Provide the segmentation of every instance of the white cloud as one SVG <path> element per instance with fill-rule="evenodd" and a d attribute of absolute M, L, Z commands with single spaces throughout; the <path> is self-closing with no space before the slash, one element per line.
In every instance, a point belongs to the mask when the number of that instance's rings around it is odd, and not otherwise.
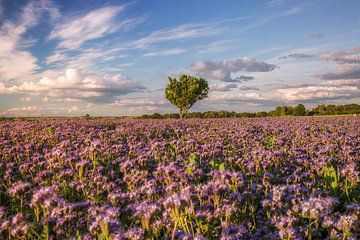
<path fill-rule="evenodd" d="M 211 100 L 220 101 L 225 101 L 229 102 L 236 101 L 254 101 L 252 102 L 259 101 L 265 101 L 269 100 L 269 97 L 265 94 L 258 92 L 230 92 L 232 93 L 217 94 L 212 96 L 211 99 Z"/>
<path fill-rule="evenodd" d="M 52 19 L 59 17 L 60 14 L 58 10 L 51 1 L 45 0 L 40 1 L 30 1 L 30 3 L 24 7 L 17 21 L 12 22 L 10 21 L 4 21 L 2 26 L 0 26 L 0 56 L 1 54 L 0 63 L 0 81 L 7 81 L 27 77 L 39 68 L 36 58 L 28 51 L 22 49 L 35 41 L 23 39 L 23 35 L 27 32 L 27 30 L 37 25 L 41 16 L 45 13 L 49 14 Z"/>
<path fill-rule="evenodd" d="M 294 102 L 299 101 L 310 101 L 327 100 L 345 98 L 353 98 L 360 97 L 360 89 L 355 86 L 336 86 L 314 85 L 309 86 L 290 88 L 279 89 L 275 90 L 274 95 L 275 95 L 286 101 Z"/>
<path fill-rule="evenodd" d="M 1 116 L 22 117 L 24 116 L 31 117 L 37 117 L 42 115 L 38 107 L 36 106 L 22 106 L 24 107 L 20 107 L 10 108 L 0 113 Z"/>
<path fill-rule="evenodd" d="M 159 56 L 168 56 L 181 54 L 187 51 L 186 49 L 180 48 L 171 48 L 173 49 L 168 49 L 155 52 L 149 52 L 142 55 L 148 57 Z"/>
<path fill-rule="evenodd" d="M 119 96 L 130 93 L 144 90 L 145 88 L 136 81 L 120 74 L 112 75 L 105 75 L 101 76 L 96 74 L 92 74 L 84 73 L 76 69 L 67 69 L 63 75 L 59 75 L 56 77 L 50 77 L 44 76 L 37 82 L 25 82 L 18 86 L 12 86 L 4 89 L 9 93 L 27 93 L 40 94 L 48 98 L 63 99 L 66 101 L 66 99 L 81 100 L 89 102 L 111 102 Z"/>
<path fill-rule="evenodd" d="M 120 21 L 117 17 L 125 8 L 125 4 L 120 6 L 108 6 L 91 11 L 83 15 L 64 20 L 64 21 L 56 25 L 54 30 L 49 35 L 48 39 L 59 39 L 58 48 L 75 49 L 80 47 L 84 42 L 102 37 L 108 34 L 116 32 L 121 30 L 125 31 L 134 27 L 144 20 L 144 18 L 137 18 Z"/>
<path fill-rule="evenodd" d="M 80 109 L 79 108 L 78 106 L 71 106 L 73 107 L 69 108 L 68 112 L 70 113 L 75 112 L 76 112 Z"/>
<path fill-rule="evenodd" d="M 69 60 L 69 57 L 64 53 L 59 52 L 55 52 L 55 53 L 51 55 L 46 58 L 46 64 L 50 64 L 63 61 Z"/>
<path fill-rule="evenodd" d="M 182 25 L 172 28 L 164 29 L 155 31 L 146 37 L 142 38 L 131 43 L 130 45 L 137 48 L 145 48 L 150 45 L 163 42 L 175 40 L 197 38 L 207 36 L 214 35 L 220 32 L 220 29 L 214 24 L 186 24 Z"/>
<path fill-rule="evenodd" d="M 136 106 L 140 107 L 145 106 L 161 106 L 166 104 L 167 103 L 163 100 L 160 100 L 158 101 L 146 99 L 138 98 L 128 98 L 126 99 L 120 99 L 111 104 L 113 106 Z"/>
<path fill-rule="evenodd" d="M 358 99 L 360 96 L 360 79 L 342 79 L 340 80 L 327 81 L 317 84 L 298 85 L 282 87 L 267 91 L 259 91 L 259 89 L 244 86 L 242 90 L 246 90 L 246 92 L 239 92 L 233 91 L 226 93 L 218 94 L 212 94 L 210 97 L 212 101 L 220 101 L 229 103 L 238 101 L 241 102 L 254 102 L 266 104 L 270 103 L 275 104 L 292 103 L 307 102 L 316 103 L 320 101 L 326 101 L 324 102 L 335 100 Z"/>
<path fill-rule="evenodd" d="M 271 0 L 267 3 L 270 5 L 280 5 L 286 1 L 287 0 Z"/>
<path fill-rule="evenodd" d="M 150 111 L 151 112 L 158 111 L 162 112 L 166 109 L 171 109 L 171 108 L 170 104 L 162 99 L 161 100 L 157 99 L 141 98 L 128 98 L 126 99 L 120 99 L 115 101 L 115 102 L 109 105 L 112 107 L 124 107 L 129 112 L 136 112 L 142 114 L 143 114 Z"/>
<path fill-rule="evenodd" d="M 199 74 L 204 77 L 206 77 L 217 80 L 228 82 L 237 82 L 247 80 L 252 80 L 243 76 L 238 78 L 234 78 L 230 75 L 233 73 L 235 74 L 241 72 L 268 72 L 273 70 L 278 66 L 271 64 L 265 63 L 249 57 L 245 57 L 243 58 L 225 61 L 202 61 L 200 60 L 196 61 L 191 65 L 190 70 Z"/>
<path fill-rule="evenodd" d="M 219 40 L 221 41 L 216 41 L 208 44 L 199 46 L 199 51 L 198 49 L 197 54 L 205 54 L 222 52 L 227 51 L 231 48 L 229 46 L 230 46 L 232 41 L 228 40 Z M 234 48 L 233 44 L 231 47 L 232 49 Z"/>
<path fill-rule="evenodd" d="M 70 68 L 75 68 L 84 71 L 96 71 L 105 70 L 104 65 L 110 61 L 114 61 L 128 57 L 120 52 L 124 49 L 114 48 L 107 49 L 100 47 L 98 48 L 87 48 L 80 50 L 76 51 L 76 54 L 71 55 L 61 50 L 56 51 L 46 59 L 46 63 L 54 66 L 59 69 Z M 129 63 L 126 65 L 113 67 L 112 71 L 118 71 L 119 69 L 118 67 L 122 68 L 133 65 Z"/>

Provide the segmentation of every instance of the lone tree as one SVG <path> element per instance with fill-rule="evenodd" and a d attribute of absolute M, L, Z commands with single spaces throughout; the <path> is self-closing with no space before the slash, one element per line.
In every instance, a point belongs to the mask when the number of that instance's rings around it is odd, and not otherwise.
<path fill-rule="evenodd" d="M 207 81 L 203 78 L 199 78 L 191 76 L 181 74 L 178 81 L 176 78 L 168 77 L 169 81 L 166 87 L 165 92 L 165 98 L 174 105 L 179 108 L 179 117 L 182 119 L 188 111 L 198 100 L 202 100 L 208 96 L 208 91 L 209 89 Z"/>

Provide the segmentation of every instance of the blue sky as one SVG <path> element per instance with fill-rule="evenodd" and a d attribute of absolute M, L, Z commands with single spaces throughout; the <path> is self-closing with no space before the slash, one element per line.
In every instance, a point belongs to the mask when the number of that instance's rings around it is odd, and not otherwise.
<path fill-rule="evenodd" d="M 219 1 L 200 0 L 192 1 L 145 0 L 129 1 L 65 1 L 43 0 L 32 1 L 24 0 L 0 0 L 0 116 L 79 116 L 88 113 L 92 115 L 135 115 L 157 112 L 164 113 L 178 111 L 162 97 L 168 76 L 178 76 L 182 73 L 205 77 L 210 83 L 209 97 L 193 106 L 193 111 L 226 110 L 239 112 L 269 110 L 278 105 L 291 105 L 302 103 L 310 108 L 320 103 L 331 104 L 360 103 L 360 30 L 359 1 L 293 1 L 289 0 L 241 1 L 237 0 Z"/>

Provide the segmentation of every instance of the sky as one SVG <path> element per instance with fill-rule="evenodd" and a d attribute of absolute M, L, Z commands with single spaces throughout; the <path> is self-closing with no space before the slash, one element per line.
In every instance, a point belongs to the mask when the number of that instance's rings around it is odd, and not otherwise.
<path fill-rule="evenodd" d="M 360 0 L 306 0 L 302 1 L 280 0 L 229 0 L 225 1 L 211 0 L 186 0 L 180 1 L 158 0 L 109 1 L 91 0 L 0 0 L 0 116 L 81 116 L 88 114 L 95 116 L 139 115 L 153 113 L 172 113 L 178 110 L 164 99 L 164 90 L 169 78 L 185 74 L 206 78 L 210 85 L 209 97 L 196 103 L 190 111 L 218 111 L 223 110 L 241 112 L 269 111 L 279 105 L 294 105 L 302 103 L 309 109 L 319 104 L 337 104 L 360 103 Z"/>

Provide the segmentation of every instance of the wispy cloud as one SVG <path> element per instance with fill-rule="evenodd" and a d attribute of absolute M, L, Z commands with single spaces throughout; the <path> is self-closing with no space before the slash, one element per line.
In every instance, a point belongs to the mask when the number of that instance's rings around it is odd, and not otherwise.
<path fill-rule="evenodd" d="M 0 63 L 0 81 L 6 81 L 19 79 L 23 77 L 27 77 L 33 73 L 39 67 L 37 61 L 36 57 L 33 56 L 31 52 L 24 50 L 23 48 L 29 45 L 29 41 L 23 38 L 24 34 L 31 28 L 35 26 L 39 23 L 39 20 L 43 14 L 48 14 L 53 19 L 58 18 L 60 14 L 57 8 L 51 1 L 45 0 L 39 1 L 31 1 L 23 8 L 19 18 L 15 21 L 4 21 L 2 26 L 0 26 L 0 56 L 1 54 Z"/>
<path fill-rule="evenodd" d="M 271 6 L 279 6 L 285 3 L 287 1 L 285 0 L 269 0 L 267 4 Z"/>
<path fill-rule="evenodd" d="M 229 45 L 230 45 L 232 41 L 230 40 L 222 40 L 218 41 L 212 42 L 211 43 L 204 45 L 200 46 L 198 52 L 197 50 L 197 54 L 204 54 L 217 53 L 226 51 L 230 49 Z"/>
<path fill-rule="evenodd" d="M 161 56 L 168 56 L 181 54 L 186 52 L 187 50 L 188 49 L 180 48 L 173 48 L 171 49 L 167 49 L 159 51 L 151 52 L 149 52 L 142 55 L 146 57 Z"/>
<path fill-rule="evenodd" d="M 75 68 L 86 71 L 91 71 L 98 70 L 104 66 L 107 62 L 122 59 L 127 57 L 127 55 L 120 52 L 124 49 L 116 48 L 110 48 L 108 49 L 104 47 L 100 46 L 99 48 L 86 48 L 72 52 L 65 51 L 60 49 L 56 51 L 51 55 L 46 58 L 46 63 L 51 66 L 59 69 L 70 68 Z"/>
<path fill-rule="evenodd" d="M 102 37 L 108 34 L 116 32 L 121 30 L 126 31 L 136 26 L 140 23 L 144 21 L 144 17 L 122 20 L 118 19 L 118 15 L 125 9 L 126 5 L 121 5 L 119 6 L 108 6 L 100 8 L 79 16 L 75 16 L 58 23 L 48 37 L 48 39 L 59 39 L 58 48 L 73 49 L 79 48 L 84 42 Z"/>
<path fill-rule="evenodd" d="M 220 32 L 220 28 L 218 28 L 217 24 L 186 24 L 171 28 L 163 29 L 155 31 L 146 37 L 139 39 L 129 44 L 136 48 L 145 48 L 150 45 L 154 44 L 173 40 L 188 39 L 214 35 Z"/>

